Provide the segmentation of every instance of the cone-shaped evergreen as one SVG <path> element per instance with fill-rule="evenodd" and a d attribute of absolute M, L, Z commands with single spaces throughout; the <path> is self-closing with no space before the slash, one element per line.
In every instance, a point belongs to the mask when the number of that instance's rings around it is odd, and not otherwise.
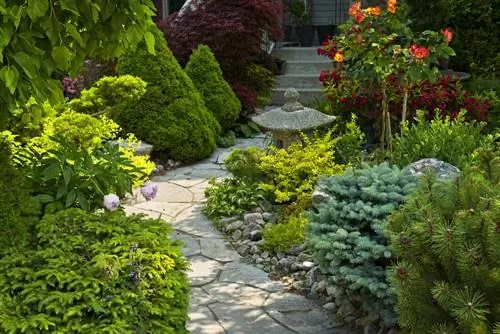
<path fill-rule="evenodd" d="M 500 324 L 500 181 L 500 151 L 492 154 L 486 150 L 487 154 L 482 156 L 487 158 L 483 168 L 474 167 L 465 171 L 458 177 L 450 181 L 438 181 L 430 176 L 424 178 L 420 190 L 396 213 L 392 216 L 388 225 L 388 235 L 393 252 L 401 261 L 388 271 L 395 284 L 398 299 L 396 308 L 401 326 L 409 332 L 418 334 L 435 333 L 479 334 L 494 333 L 494 324 Z"/>
<path fill-rule="evenodd" d="M 136 102 L 128 104 L 112 113 L 112 118 L 122 127 L 124 131 L 133 133 L 140 139 L 154 145 L 155 150 L 162 151 L 172 158 L 184 161 L 195 161 L 209 156 L 216 147 L 215 139 L 220 131 L 220 126 L 215 118 L 206 108 L 201 95 L 181 67 L 169 49 L 163 35 L 158 29 L 154 28 L 156 55 L 149 53 L 144 42 L 134 51 L 127 54 L 120 59 L 117 70 L 120 75 L 128 74 L 139 77 L 148 83 L 147 90 L 143 97 Z"/>
<path fill-rule="evenodd" d="M 208 46 L 201 44 L 194 50 L 185 68 L 186 72 L 203 96 L 207 107 L 215 116 L 223 130 L 228 130 L 234 125 L 239 116 L 241 109 L 241 103 L 229 84 L 225 81 L 222 71 L 218 62 L 214 55 Z"/>
<path fill-rule="evenodd" d="M 309 215 L 308 238 L 315 262 L 327 273 L 332 284 L 345 290 L 345 296 L 355 305 L 362 301 L 361 306 L 369 315 L 382 320 L 385 324 L 394 324 L 396 320 L 394 309 L 395 301 L 394 289 L 386 277 L 386 268 L 391 262 L 391 255 L 384 234 L 388 216 L 405 202 L 406 196 L 416 189 L 416 178 L 407 170 L 401 170 L 385 163 L 377 166 L 360 169 L 348 169 L 345 174 L 321 179 L 319 183 L 320 189 L 332 198 L 327 202 L 316 206 L 317 213 Z"/>

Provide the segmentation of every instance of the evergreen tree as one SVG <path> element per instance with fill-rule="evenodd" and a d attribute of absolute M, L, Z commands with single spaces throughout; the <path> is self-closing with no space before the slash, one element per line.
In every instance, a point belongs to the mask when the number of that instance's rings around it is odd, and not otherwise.
<path fill-rule="evenodd" d="M 500 151 L 483 148 L 478 153 L 483 162 L 482 167 L 473 167 L 466 170 L 458 177 L 450 181 L 439 181 L 431 175 L 424 178 L 419 190 L 390 220 L 387 233 L 395 256 L 399 259 L 399 263 L 389 270 L 389 274 L 395 284 L 398 302 L 396 308 L 401 326 L 412 333 L 436 333 L 484 334 L 493 332 L 495 324 L 500 322 Z"/>
<path fill-rule="evenodd" d="M 390 166 L 386 163 L 377 166 L 360 169 L 348 169 L 344 175 L 325 178 L 319 181 L 319 187 L 332 198 L 326 203 L 317 205 L 317 213 L 309 214 L 308 239 L 315 260 L 323 270 L 328 273 L 331 283 L 345 289 L 346 296 L 354 305 L 362 301 L 362 306 L 371 316 L 378 317 L 386 324 L 394 324 L 396 320 L 394 312 L 395 298 L 394 289 L 386 277 L 386 268 L 391 262 L 392 256 L 384 236 L 384 231 L 388 216 L 405 202 L 406 197 L 416 188 L 416 179 L 408 170 Z"/>
<path fill-rule="evenodd" d="M 169 49 L 163 35 L 158 29 L 154 28 L 153 32 L 155 37 L 155 56 L 148 51 L 144 41 L 137 50 L 128 53 L 119 60 L 117 70 L 120 75 L 128 74 L 139 77 L 148 83 L 146 92 L 141 99 L 135 102 L 126 104 L 111 113 L 112 118 L 120 125 L 125 132 L 133 133 L 140 139 L 154 145 L 155 150 L 162 151 L 172 158 L 188 162 L 202 159 L 210 155 L 216 147 L 215 139 L 221 130 L 220 126 L 215 118 L 206 108 L 202 97 L 186 74 L 180 66 Z"/>
<path fill-rule="evenodd" d="M 186 72 L 204 98 L 205 105 L 217 119 L 223 130 L 227 130 L 231 128 L 239 117 L 241 109 L 241 103 L 229 84 L 225 81 L 222 71 L 216 58 L 208 46 L 200 44 L 194 51 L 190 57 L 185 69 Z"/>

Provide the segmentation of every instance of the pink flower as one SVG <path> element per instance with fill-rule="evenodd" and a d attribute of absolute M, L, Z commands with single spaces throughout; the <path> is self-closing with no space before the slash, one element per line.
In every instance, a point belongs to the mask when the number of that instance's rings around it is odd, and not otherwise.
<path fill-rule="evenodd" d="M 110 211 L 114 211 L 119 208 L 120 204 L 120 200 L 118 196 L 114 194 L 109 194 L 104 196 L 104 207 Z"/>
<path fill-rule="evenodd" d="M 157 193 L 158 189 L 157 185 L 151 182 L 147 182 L 147 183 L 142 186 L 144 187 L 141 187 L 141 193 L 146 200 L 149 201 L 155 198 Z"/>

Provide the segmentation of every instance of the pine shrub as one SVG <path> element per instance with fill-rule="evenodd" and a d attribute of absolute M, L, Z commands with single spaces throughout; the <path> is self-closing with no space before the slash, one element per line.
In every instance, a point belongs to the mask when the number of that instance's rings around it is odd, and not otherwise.
<path fill-rule="evenodd" d="M 154 145 L 155 150 L 164 152 L 174 159 L 181 160 L 186 162 L 199 160 L 210 155 L 216 147 L 216 138 L 220 131 L 220 126 L 214 116 L 206 109 L 202 97 L 170 51 L 161 32 L 154 29 L 156 55 L 149 53 L 145 44 L 141 44 L 135 51 L 131 51 L 122 57 L 119 61 L 117 69 L 120 75 L 128 74 L 139 77 L 148 83 L 146 93 L 138 101 L 127 104 L 111 113 L 112 117 L 122 128 L 126 132 L 134 133 L 140 139 Z"/>
<path fill-rule="evenodd" d="M 486 149 L 478 153 L 483 167 L 475 166 L 462 172 L 456 179 L 445 181 L 436 180 L 432 175 L 425 177 L 419 189 L 404 206 L 391 217 L 387 230 L 392 249 L 399 262 L 387 272 L 395 284 L 398 302 L 396 307 L 401 327 L 411 333 L 476 333 L 480 334 L 493 333 L 495 324 L 500 322 L 500 150 L 494 151 Z"/>
<path fill-rule="evenodd" d="M 315 261 L 328 275 L 331 283 L 345 289 L 347 298 L 355 305 L 361 306 L 371 316 L 380 317 L 385 324 L 394 324 L 396 320 L 394 311 L 395 299 L 394 289 L 386 276 L 386 267 L 391 263 L 392 255 L 388 247 L 384 232 L 388 216 L 405 202 L 406 197 L 416 188 L 416 180 L 408 170 L 390 166 L 386 163 L 380 165 L 358 169 L 348 169 L 343 175 L 320 178 L 319 187 L 332 198 L 327 202 L 316 206 L 317 212 L 308 213 L 310 221 L 307 230 L 307 240 Z"/>
<path fill-rule="evenodd" d="M 38 244 L 36 248 L 4 256 L 0 261 L 0 332 L 7 333 L 120 333 L 126 334 L 159 333 L 185 333 L 190 289 L 186 273 L 187 263 L 181 252 L 179 241 L 172 241 L 166 237 L 173 231 L 165 221 L 146 219 L 136 215 L 128 217 L 119 211 L 95 214 L 76 209 L 69 209 L 53 215 L 47 215 L 37 225 Z"/>
<path fill-rule="evenodd" d="M 225 80 L 217 60 L 208 46 L 200 44 L 191 55 L 187 64 L 185 70 L 204 99 L 206 107 L 210 110 L 221 126 L 223 131 L 227 131 L 234 125 L 240 114 L 241 108 L 241 103 L 229 84 Z"/>

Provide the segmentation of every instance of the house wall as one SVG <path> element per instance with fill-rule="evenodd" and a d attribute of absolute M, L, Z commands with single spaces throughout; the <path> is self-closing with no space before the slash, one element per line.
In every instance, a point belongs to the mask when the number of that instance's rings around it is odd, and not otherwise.
<path fill-rule="evenodd" d="M 316 25 L 338 25 L 343 23 L 347 20 L 348 16 L 348 10 L 350 6 L 350 0 L 311 0 L 311 24 Z"/>

